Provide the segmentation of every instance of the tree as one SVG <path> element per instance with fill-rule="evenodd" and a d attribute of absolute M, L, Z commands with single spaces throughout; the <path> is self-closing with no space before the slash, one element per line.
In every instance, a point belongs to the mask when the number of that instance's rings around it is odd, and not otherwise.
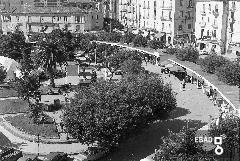
<path fill-rule="evenodd" d="M 146 38 L 139 34 L 140 35 L 138 35 L 133 39 L 133 43 L 134 47 L 146 47 L 147 46 L 147 42 L 148 42 Z"/>
<path fill-rule="evenodd" d="M 82 143 L 87 144 L 91 144 L 96 143 L 100 146 L 111 148 L 115 146 L 124 139 L 133 133 L 145 126 L 154 118 L 161 113 L 169 112 L 176 107 L 176 100 L 174 97 L 170 86 L 165 86 L 160 78 L 156 76 L 150 76 L 145 74 L 139 75 L 135 74 L 134 79 L 124 79 L 119 82 L 103 81 L 99 81 L 89 87 L 83 88 L 78 88 L 76 96 L 71 102 L 70 107 L 67 108 L 64 115 L 64 119 L 68 132 Z"/>
<path fill-rule="evenodd" d="M 129 59 L 128 59 L 124 61 L 121 65 L 120 70 L 124 73 L 133 75 L 131 74 L 138 74 L 144 70 L 144 69 L 141 65 L 137 60 Z"/>
<path fill-rule="evenodd" d="M 199 53 L 196 48 L 190 47 L 186 47 L 188 48 L 179 49 L 177 50 L 176 57 L 177 58 L 182 61 L 188 61 L 196 63 L 199 57 Z"/>
<path fill-rule="evenodd" d="M 239 63 L 235 62 L 232 62 L 228 61 L 228 62 L 219 67 L 216 71 L 216 75 L 217 75 L 219 80 L 225 82 L 226 84 L 233 85 L 240 87 L 240 67 Z"/>
<path fill-rule="evenodd" d="M 25 42 L 25 37 L 23 33 L 24 32 L 18 31 L 13 32 L 15 33 L 10 33 L 7 35 L 1 35 L 0 44 L 0 55 L 8 57 L 13 59 L 17 61 L 19 61 L 22 57 L 22 51 L 25 47 L 26 43 Z"/>
<path fill-rule="evenodd" d="M 61 65 L 66 64 L 68 59 L 69 59 L 69 54 L 70 53 L 66 52 L 66 48 L 64 44 L 66 42 L 63 40 L 64 34 L 60 29 L 55 29 L 57 30 L 54 30 L 50 33 L 49 34 L 45 34 L 45 37 L 37 43 L 37 47 L 34 52 L 33 51 L 32 57 L 34 64 L 45 69 L 45 71 L 49 73 L 50 79 L 50 83 L 53 87 L 55 86 L 54 81 L 54 71 L 56 67 L 57 63 L 61 66 Z"/>
<path fill-rule="evenodd" d="M 17 91 L 18 95 L 18 97 L 22 99 L 27 101 L 29 105 L 29 109 L 30 119 L 31 117 L 36 124 L 38 119 L 39 121 L 39 117 L 42 110 L 40 105 L 38 104 L 37 99 L 39 91 L 40 86 L 39 77 L 38 75 L 32 74 L 25 72 L 21 78 L 16 78 L 16 80 L 13 85 L 13 88 Z"/>
<path fill-rule="evenodd" d="M 0 66 L 0 83 L 2 83 L 6 77 L 7 75 L 7 73 L 3 66 Z"/>
<path fill-rule="evenodd" d="M 151 48 L 157 50 L 155 49 L 159 49 L 163 48 L 163 43 L 160 41 L 156 39 L 154 39 L 149 41 L 148 42 L 148 46 Z"/>
<path fill-rule="evenodd" d="M 215 54 L 210 54 L 212 55 L 209 55 L 203 59 L 201 59 L 200 63 L 201 67 L 203 70 L 203 71 L 213 74 L 216 72 L 217 68 L 218 68 L 229 62 L 227 59 L 222 56 L 219 56 Z"/>
<path fill-rule="evenodd" d="M 31 58 L 31 46 L 26 47 L 24 50 L 23 48 L 22 54 L 22 58 L 20 62 L 21 64 L 21 72 L 26 73 L 30 73 L 33 69 L 34 71 L 34 66 L 33 62 Z"/>
<path fill-rule="evenodd" d="M 212 159 L 212 158 L 208 153 L 203 150 L 201 145 L 196 143 L 195 140 L 196 133 L 196 129 L 186 129 L 184 126 L 183 128 L 180 132 L 176 133 L 173 132 L 169 130 L 169 136 L 165 137 L 162 137 L 163 142 L 155 155 L 154 158 L 156 161 L 167 160 L 165 161 L 170 161 L 174 158 L 173 157 L 178 158 L 182 160 L 197 160 L 202 158 L 207 159 Z"/>
<path fill-rule="evenodd" d="M 223 150 L 230 152 L 230 161 L 233 160 L 234 160 L 233 152 L 236 148 L 239 149 L 239 132 L 240 118 L 237 116 L 233 114 L 226 114 L 226 117 L 221 119 L 220 118 L 219 125 L 216 125 L 215 121 L 211 123 L 210 128 L 210 133 L 212 137 L 220 136 L 224 136 L 223 138 L 223 142 L 221 146 L 225 149 Z"/>
<path fill-rule="evenodd" d="M 124 26 L 117 20 L 109 18 L 104 18 L 103 27 L 103 29 L 107 32 L 112 32 L 113 29 L 121 30 L 124 29 Z"/>
<path fill-rule="evenodd" d="M 128 45 L 133 42 L 134 39 L 136 35 L 131 32 L 126 32 L 122 37 L 120 41 L 124 43 L 127 43 Z"/>

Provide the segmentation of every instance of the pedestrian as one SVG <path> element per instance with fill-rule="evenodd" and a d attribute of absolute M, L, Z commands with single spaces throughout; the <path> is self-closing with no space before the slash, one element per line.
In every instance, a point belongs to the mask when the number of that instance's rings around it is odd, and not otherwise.
<path fill-rule="evenodd" d="M 212 86 L 210 86 L 209 93 L 209 98 L 212 99 L 213 99 L 214 90 L 213 90 Z"/>
<path fill-rule="evenodd" d="M 182 84 L 182 88 L 184 92 L 185 91 L 186 83 L 185 79 L 184 79 Z"/>
<path fill-rule="evenodd" d="M 214 89 L 213 94 L 213 99 L 214 105 L 217 105 L 217 100 L 216 102 L 217 98 L 217 91 L 218 90 Z"/>

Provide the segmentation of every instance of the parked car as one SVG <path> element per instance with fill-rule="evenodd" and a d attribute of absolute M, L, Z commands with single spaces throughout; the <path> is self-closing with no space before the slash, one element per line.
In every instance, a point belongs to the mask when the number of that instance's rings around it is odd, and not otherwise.
<path fill-rule="evenodd" d="M 85 151 L 80 153 L 76 156 L 75 156 L 73 161 L 94 161 L 101 158 L 102 157 L 109 151 L 103 148 L 95 147 L 90 147 Z"/>
<path fill-rule="evenodd" d="M 205 50 L 200 50 L 199 53 L 199 55 L 208 55 L 208 52 Z"/>
<path fill-rule="evenodd" d="M 68 159 L 67 154 L 62 152 L 50 152 L 49 154 L 44 157 L 43 161 L 67 161 Z"/>

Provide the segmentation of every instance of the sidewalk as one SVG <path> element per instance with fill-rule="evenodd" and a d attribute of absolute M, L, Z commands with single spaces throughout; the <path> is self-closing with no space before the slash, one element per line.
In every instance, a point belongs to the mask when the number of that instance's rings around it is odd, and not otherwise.
<path fill-rule="evenodd" d="M 38 147 L 38 143 L 34 142 L 31 142 L 27 141 L 15 136 L 3 127 L 0 124 L 0 130 L 4 135 L 8 137 L 8 138 L 12 143 L 13 144 L 19 145 L 19 151 L 20 149 L 23 153 L 30 154 L 36 154 L 39 152 L 40 155 L 45 155 L 49 153 L 50 152 L 64 152 L 70 154 L 74 154 L 78 153 L 83 150 L 87 149 L 87 146 L 80 143 L 62 144 L 49 144 L 39 143 L 39 150 Z"/>

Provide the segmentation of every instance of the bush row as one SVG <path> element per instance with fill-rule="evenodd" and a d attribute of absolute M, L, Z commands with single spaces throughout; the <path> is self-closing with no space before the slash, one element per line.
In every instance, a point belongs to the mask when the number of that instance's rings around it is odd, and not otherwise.
<path fill-rule="evenodd" d="M 209 55 L 203 59 L 200 59 L 199 62 L 200 67 L 201 65 L 202 70 L 208 73 L 215 74 L 216 74 L 219 80 L 224 82 L 227 84 L 231 85 L 240 86 L 240 65 L 238 61 L 231 61 L 222 56 L 219 56 L 215 54 L 211 54 L 213 55 Z"/>

